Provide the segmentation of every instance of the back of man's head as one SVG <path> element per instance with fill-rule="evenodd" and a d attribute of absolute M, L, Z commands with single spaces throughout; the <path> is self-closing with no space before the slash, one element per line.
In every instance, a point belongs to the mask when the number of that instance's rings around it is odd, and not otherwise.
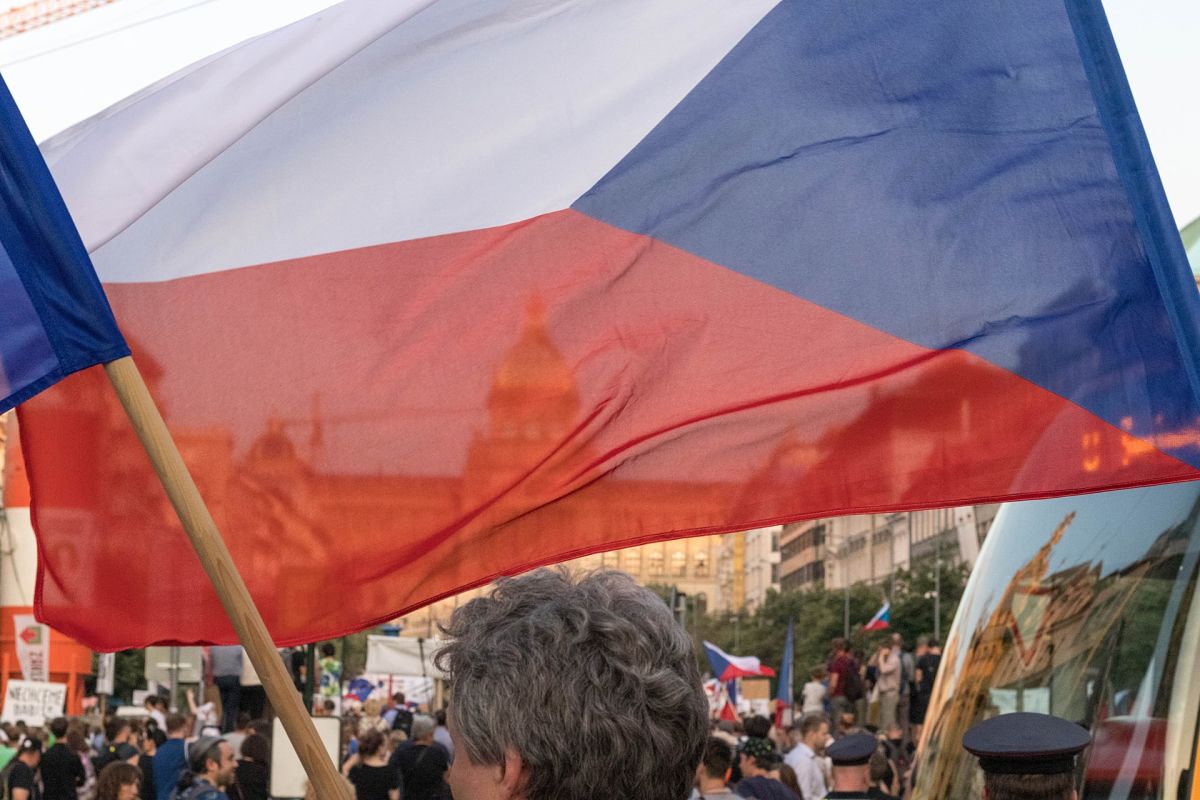
<path fill-rule="evenodd" d="M 716 737 L 709 737 L 706 741 L 702 755 L 701 762 L 704 772 L 711 780 L 725 780 L 733 764 L 733 750 L 727 743 Z"/>
<path fill-rule="evenodd" d="M 755 715 L 746 719 L 744 725 L 744 730 L 747 736 L 761 738 L 768 738 L 771 727 L 771 720 L 762 715 Z"/>
<path fill-rule="evenodd" d="M 705 743 L 707 707 L 692 643 L 661 599 L 622 573 L 599 571 L 575 580 L 564 570 L 540 570 L 518 578 L 501 580 L 491 594 L 458 607 L 445 630 L 450 640 L 438 653 L 438 663 L 448 675 L 451 721 L 471 763 L 503 766 L 510 750 L 520 756 L 526 800 L 613 800 L 635 796 L 643 800 L 676 800 L 690 792 Z"/>
<path fill-rule="evenodd" d="M 131 724 L 128 719 L 113 717 L 106 722 L 105 727 L 105 734 L 106 740 L 110 743 L 120 740 L 122 736 L 127 735 L 131 730 Z"/>
<path fill-rule="evenodd" d="M 18 758 L 31 767 L 35 767 L 40 761 L 42 753 L 42 742 L 38 739 L 31 737 L 27 737 L 22 740 L 17 749 L 18 754 Z"/>
<path fill-rule="evenodd" d="M 189 718 L 184 715 L 176 713 L 171 713 L 166 716 L 165 723 L 168 736 L 175 738 L 186 734 L 188 728 Z"/>
<path fill-rule="evenodd" d="M 68 720 L 64 717 L 57 717 L 50 722 L 49 726 L 49 730 L 56 740 L 62 740 L 66 735 L 68 727 Z"/>
<path fill-rule="evenodd" d="M 801 737 L 807 737 L 811 734 L 818 732 L 822 727 L 828 725 L 828 720 L 823 714 L 813 713 L 803 717 L 798 724 L 799 730 Z"/>
<path fill-rule="evenodd" d="M 414 717 L 410 733 L 411 739 L 415 742 L 427 739 L 433 736 L 435 728 L 435 720 L 429 716 L 423 715 L 418 715 Z"/>
<path fill-rule="evenodd" d="M 221 762 L 221 754 L 220 745 L 224 740 L 216 736 L 202 736 L 188 747 L 188 764 L 190 771 L 196 775 L 203 775 L 210 774 L 219 770 Z"/>
<path fill-rule="evenodd" d="M 1074 793 L 1073 773 L 1043 774 L 1019 774 L 985 773 L 984 777 L 987 796 L 991 800 L 1072 800 Z"/>

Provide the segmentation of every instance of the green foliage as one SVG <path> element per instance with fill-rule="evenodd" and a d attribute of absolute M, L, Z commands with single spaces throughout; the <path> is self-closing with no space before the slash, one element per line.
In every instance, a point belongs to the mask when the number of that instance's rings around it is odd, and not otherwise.
<path fill-rule="evenodd" d="M 664 602 L 669 604 L 672 596 L 673 586 L 660 583 L 651 583 L 646 585 L 646 588 L 661 598 Z"/>
<path fill-rule="evenodd" d="M 340 651 L 340 656 L 343 663 L 343 674 L 348 679 L 362 674 L 366 669 L 367 641 L 368 634 L 379 634 L 379 629 L 349 634 L 337 641 L 341 644 Z"/>
<path fill-rule="evenodd" d="M 145 666 L 145 650 L 122 650 L 115 654 L 114 685 L 114 699 L 119 703 L 131 703 L 133 690 L 147 688 L 144 674 Z M 98 670 L 98 654 L 93 654 L 92 663 L 92 675 L 85 685 L 86 692 L 95 692 L 95 676 Z"/>
<path fill-rule="evenodd" d="M 114 693 L 123 699 L 132 702 L 133 690 L 138 689 L 145 689 L 147 685 L 145 678 L 145 650 L 126 650 L 116 653 L 114 676 Z"/>
<path fill-rule="evenodd" d="M 794 621 L 795 675 L 794 682 L 797 687 L 805 681 L 811 668 L 825 664 L 831 640 L 843 635 L 845 607 L 848 601 L 852 644 L 868 652 L 883 634 L 877 632 L 864 632 L 862 627 L 880 607 L 887 593 L 891 591 L 891 632 L 901 633 L 910 649 L 918 635 L 933 633 L 935 570 L 932 562 L 919 562 L 912 571 L 898 570 L 894 578 L 874 587 L 857 583 L 846 592 L 819 588 L 803 591 L 769 592 L 765 601 L 755 612 L 736 615 L 690 615 L 688 628 L 696 643 L 696 652 L 702 671 L 710 668 L 700 642 L 707 640 L 733 654 L 757 656 L 764 664 L 779 669 L 789 619 Z M 968 576 L 967 566 L 943 563 L 941 571 L 941 630 L 943 638 L 948 631 Z"/>

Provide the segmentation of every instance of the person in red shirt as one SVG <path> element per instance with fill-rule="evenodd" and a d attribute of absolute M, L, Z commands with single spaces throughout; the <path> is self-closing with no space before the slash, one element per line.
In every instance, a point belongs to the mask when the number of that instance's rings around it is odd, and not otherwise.
<path fill-rule="evenodd" d="M 829 695 L 833 715 L 837 717 L 844 713 L 854 711 L 854 704 L 862 695 L 858 664 L 851 653 L 849 642 L 843 638 L 836 638 L 832 642 L 833 656 L 828 664 L 829 680 Z"/>

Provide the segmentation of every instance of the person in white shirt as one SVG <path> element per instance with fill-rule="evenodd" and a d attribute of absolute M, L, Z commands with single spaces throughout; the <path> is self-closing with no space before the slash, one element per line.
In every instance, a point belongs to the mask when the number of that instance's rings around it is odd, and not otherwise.
<path fill-rule="evenodd" d="M 826 743 L 829 738 L 829 722 L 823 714 L 808 714 L 790 728 L 789 734 L 795 744 L 785 756 L 783 761 L 795 771 L 798 783 L 805 798 L 824 798 L 827 792 L 827 787 L 819 759 L 823 759 Z"/>
<path fill-rule="evenodd" d="M 144 700 L 144 707 L 147 713 L 161 731 L 166 732 L 166 717 L 163 709 L 165 708 L 165 701 L 163 701 L 160 708 L 160 698 L 155 695 L 148 695 Z"/>
<path fill-rule="evenodd" d="M 804 686 L 802 690 L 802 715 L 817 714 L 823 714 L 825 710 L 826 688 L 825 682 L 826 673 L 824 667 L 816 667 L 810 674 L 810 680 Z"/>
<path fill-rule="evenodd" d="M 886 730 L 898 724 L 897 713 L 901 675 L 901 664 L 899 656 L 890 637 L 879 642 L 878 659 L 878 677 L 876 685 L 880 708 L 879 715 L 879 728 Z"/>

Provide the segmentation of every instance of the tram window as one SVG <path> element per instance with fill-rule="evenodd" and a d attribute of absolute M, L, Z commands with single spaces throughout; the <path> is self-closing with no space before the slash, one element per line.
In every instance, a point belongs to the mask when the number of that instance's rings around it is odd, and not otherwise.
<path fill-rule="evenodd" d="M 978 763 L 961 750 L 962 732 L 981 719 L 1018 710 L 1050 713 L 1077 722 L 1091 731 L 1094 743 L 1080 760 L 1077 782 L 1082 800 L 1174 799 L 1184 773 L 1195 774 L 1197 711 L 1200 706 L 1200 672 L 1194 668 L 1200 648 L 1200 598 L 1194 590 L 1200 565 L 1200 484 L 1194 483 L 1007 505 L 992 526 L 946 643 L 926 725 L 914 794 L 915 800 L 949 797 L 981 797 Z"/>
<path fill-rule="evenodd" d="M 993 689 L 989 690 L 990 703 L 996 714 L 1012 713 L 1020 711 L 1050 714 L 1051 710 L 1049 689 L 1044 687 L 1014 689 Z"/>

